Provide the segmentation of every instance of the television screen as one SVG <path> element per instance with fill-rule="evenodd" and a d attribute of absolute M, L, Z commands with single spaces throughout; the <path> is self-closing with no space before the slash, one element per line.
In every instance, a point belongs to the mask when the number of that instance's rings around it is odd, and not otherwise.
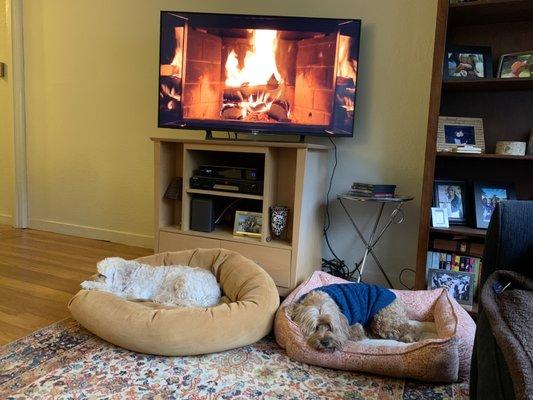
<path fill-rule="evenodd" d="M 232 15 L 162 11 L 161 18 L 158 127 L 260 133 L 353 136 L 357 84 L 357 71 L 361 20 L 262 16 Z"/>

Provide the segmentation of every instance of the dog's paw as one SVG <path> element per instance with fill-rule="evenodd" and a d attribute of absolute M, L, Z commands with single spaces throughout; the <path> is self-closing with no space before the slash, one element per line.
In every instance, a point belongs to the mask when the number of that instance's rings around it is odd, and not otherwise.
<path fill-rule="evenodd" d="M 412 333 L 408 333 L 399 338 L 399 341 L 406 343 L 411 343 L 416 342 L 420 339 L 416 335 Z"/>
<path fill-rule="evenodd" d="M 421 327 L 413 326 L 412 325 L 400 336 L 399 341 L 406 343 L 411 343 L 416 342 L 420 340 L 422 334 L 422 330 L 419 328 Z"/>
<path fill-rule="evenodd" d="M 366 334 L 364 329 L 362 325 L 358 323 L 351 326 L 350 327 L 350 340 L 355 341 L 359 341 L 365 339 L 366 339 Z"/>

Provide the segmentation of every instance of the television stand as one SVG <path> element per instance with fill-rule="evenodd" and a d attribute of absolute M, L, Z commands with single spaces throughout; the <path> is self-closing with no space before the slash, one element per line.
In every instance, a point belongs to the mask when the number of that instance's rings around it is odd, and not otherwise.
<path fill-rule="evenodd" d="M 255 261 L 266 270 L 274 280 L 281 295 L 287 295 L 300 283 L 321 267 L 324 216 L 329 168 L 329 146 L 307 143 L 251 141 L 153 138 L 155 150 L 155 252 L 176 251 L 198 248 L 223 248 L 235 251 Z M 246 204 L 238 211 L 254 211 L 262 213 L 261 237 L 236 236 L 232 233 L 234 228 L 230 221 L 221 221 L 211 233 L 193 230 L 191 224 L 191 199 L 195 196 L 233 200 L 244 199 Z M 227 191 L 195 189 L 190 186 L 190 179 L 201 165 L 227 165 L 247 167 L 261 165 L 264 174 L 262 194 L 251 194 Z M 274 205 L 284 205 L 290 208 L 286 232 L 281 239 L 271 238 L 269 225 L 270 209 Z M 164 193 L 175 178 L 182 178 L 182 194 L 177 200 L 166 198 Z"/>

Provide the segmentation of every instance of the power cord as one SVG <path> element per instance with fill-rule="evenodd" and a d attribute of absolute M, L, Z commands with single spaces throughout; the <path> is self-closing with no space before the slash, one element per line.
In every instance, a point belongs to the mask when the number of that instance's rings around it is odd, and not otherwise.
<path fill-rule="evenodd" d="M 414 285 L 410 287 L 406 285 L 403 281 L 403 276 L 404 272 L 409 271 L 414 274 L 416 274 L 416 271 L 411 268 L 407 267 L 401 270 L 399 276 L 399 281 L 402 286 L 409 290 L 413 290 L 414 289 Z"/>
<path fill-rule="evenodd" d="M 225 207 L 216 219 L 214 223 L 215 224 L 219 223 L 229 209 L 241 201 L 243 199 L 238 198 Z"/>
<path fill-rule="evenodd" d="M 334 177 L 338 163 L 338 158 L 337 147 L 332 137 L 327 136 L 334 148 L 334 164 L 329 183 L 326 199 L 326 219 L 323 231 L 326 243 L 328 248 L 334 257 L 334 258 L 330 260 L 322 259 L 322 270 L 333 275 L 343 279 L 347 279 L 351 277 L 350 268 L 346 265 L 345 261 L 339 258 L 332 247 L 328 234 L 328 232 L 331 226 L 331 218 L 329 209 L 330 203 L 330 195 Z"/>

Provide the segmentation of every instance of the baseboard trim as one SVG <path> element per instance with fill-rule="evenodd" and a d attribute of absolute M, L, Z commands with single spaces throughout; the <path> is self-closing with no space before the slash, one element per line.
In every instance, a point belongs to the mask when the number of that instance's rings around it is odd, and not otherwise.
<path fill-rule="evenodd" d="M 8 225 L 13 226 L 13 217 L 10 215 L 4 214 L 0 214 L 0 224 Z"/>
<path fill-rule="evenodd" d="M 109 241 L 133 246 L 137 246 L 152 249 L 154 248 L 154 237 L 152 236 L 122 231 L 112 230 L 101 228 L 72 224 L 56 221 L 37 219 L 29 219 L 29 227 L 32 229 L 47 231 L 74 236 Z"/>

